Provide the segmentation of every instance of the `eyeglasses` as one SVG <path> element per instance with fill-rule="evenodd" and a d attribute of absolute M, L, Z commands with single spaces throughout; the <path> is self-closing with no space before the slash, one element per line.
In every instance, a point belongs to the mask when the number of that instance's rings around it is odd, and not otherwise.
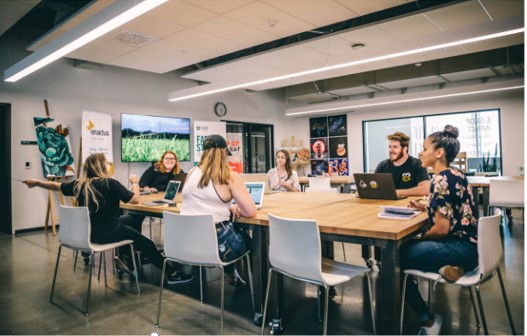
<path fill-rule="evenodd" d="M 174 161 L 177 159 L 170 157 L 165 157 L 164 160 L 170 161 Z"/>

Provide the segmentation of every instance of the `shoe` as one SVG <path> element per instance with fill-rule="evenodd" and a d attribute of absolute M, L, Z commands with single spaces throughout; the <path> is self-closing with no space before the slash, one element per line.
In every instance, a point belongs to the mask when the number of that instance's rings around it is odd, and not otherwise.
<path fill-rule="evenodd" d="M 443 319 L 441 315 L 435 314 L 434 317 L 434 321 L 433 325 L 429 327 L 421 326 L 420 330 L 418 334 L 419 335 L 439 335 L 439 334 L 441 330 Z"/>
<path fill-rule="evenodd" d="M 169 285 L 178 285 L 185 284 L 190 282 L 194 279 L 194 275 L 193 274 L 187 275 L 181 272 L 177 271 L 176 271 L 170 275 L 167 281 L 168 286 Z"/>
<path fill-rule="evenodd" d="M 464 270 L 463 267 L 458 266 L 454 266 L 446 265 L 448 266 L 444 266 L 439 269 L 439 272 L 444 279 L 449 282 L 455 282 L 459 280 L 464 274 Z"/>
<path fill-rule="evenodd" d="M 234 269 L 234 272 L 229 275 L 229 284 L 233 286 L 237 286 L 241 285 L 244 286 L 246 285 L 246 281 L 241 277 L 236 269 Z"/>
<path fill-rule="evenodd" d="M 132 273 L 132 272 L 126 264 L 119 256 L 115 256 L 114 259 L 115 266 L 117 270 L 123 273 L 133 274 Z"/>

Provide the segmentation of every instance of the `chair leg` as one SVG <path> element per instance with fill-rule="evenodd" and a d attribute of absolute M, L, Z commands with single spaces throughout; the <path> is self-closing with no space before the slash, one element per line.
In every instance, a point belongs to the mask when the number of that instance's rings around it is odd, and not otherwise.
<path fill-rule="evenodd" d="M 480 313 L 484 331 L 485 334 L 488 335 L 488 329 L 484 313 L 483 305 L 482 303 L 480 291 L 480 285 L 477 285 L 475 289 L 476 289 L 476 292 L 478 303 Z"/>
<path fill-rule="evenodd" d="M 404 277 L 402 287 L 401 307 L 400 312 L 400 323 L 399 328 L 400 326 L 400 330 L 399 334 L 402 335 L 403 328 L 404 310 L 405 302 L 406 288 L 408 276 L 408 274 L 405 274 Z"/>
<path fill-rule="evenodd" d="M 56 281 L 57 274 L 58 270 L 61 253 L 63 245 L 61 244 L 59 247 L 58 254 L 57 252 L 57 257 L 54 274 L 52 284 L 51 292 L 49 302 L 53 302 L 53 298 Z"/>
<path fill-rule="evenodd" d="M 324 288 L 325 297 L 324 298 L 324 308 L 323 327 L 323 335 L 327 335 L 327 330 L 328 316 L 329 296 L 329 287 L 325 285 Z"/>
<path fill-rule="evenodd" d="M 511 312 L 504 285 L 502 277 L 500 268 L 498 267 L 497 266 L 497 271 L 501 289 L 504 302 L 512 332 L 513 335 L 516 335 L 516 331 L 514 326 Z"/>
<path fill-rule="evenodd" d="M 473 294 L 472 293 L 472 287 L 467 287 L 467 288 L 469 292 L 470 297 L 474 312 L 474 313 L 476 320 L 477 324 L 477 328 L 481 328 L 481 325 L 478 312 L 477 309 Z"/>
<path fill-rule="evenodd" d="M 92 276 L 94 265 L 95 257 L 95 253 L 91 252 L 90 259 L 90 265 L 89 274 L 88 285 L 86 302 L 85 309 L 85 316 L 88 316 L 89 312 L 89 310 L 88 312 L 89 304 L 91 289 Z"/>
<path fill-rule="evenodd" d="M 74 261 L 73 272 L 76 272 L 76 267 L 78 256 L 79 250 L 74 250 Z"/>
<path fill-rule="evenodd" d="M 428 279 L 428 307 L 429 311 L 430 309 L 432 294 L 433 287 L 432 280 Z"/>
<path fill-rule="evenodd" d="M 164 285 L 164 281 L 166 269 L 166 265 L 168 260 L 165 258 L 163 265 L 161 276 L 160 285 L 159 297 L 158 302 L 158 309 L 156 322 L 155 327 L 158 328 L 159 328 L 159 324 L 161 311 L 162 297 Z"/>
<path fill-rule="evenodd" d="M 103 262 L 104 272 L 104 277 L 105 287 L 107 287 L 107 275 L 106 258 L 105 251 L 102 252 L 103 258 L 102 257 Z"/>
<path fill-rule="evenodd" d="M 204 302 L 203 293 L 203 273 L 202 271 L 203 267 L 201 266 L 199 266 L 200 278 L 200 302 L 202 303 Z"/>
<path fill-rule="evenodd" d="M 222 276 L 220 277 L 221 283 L 221 304 L 220 302 L 221 308 L 220 325 L 221 335 L 225 334 L 224 333 L 224 295 L 225 283 L 224 270 L 222 266 L 220 266 L 221 274 Z"/>
<path fill-rule="evenodd" d="M 140 293 L 140 289 L 138 279 L 138 273 L 139 273 L 136 262 L 135 257 L 134 249 L 133 244 L 130 244 L 131 256 L 133 264 L 134 270 L 134 275 L 136 284 L 137 292 L 138 296 Z"/>
<path fill-rule="evenodd" d="M 256 313 L 256 311 L 254 296 L 254 289 L 253 284 L 252 271 L 250 259 L 250 255 L 248 254 L 247 253 L 246 257 L 248 273 L 250 290 L 251 294 L 251 298 L 253 309 Z"/>
<path fill-rule="evenodd" d="M 261 334 L 259 335 L 263 335 L 265 329 L 266 319 L 266 315 L 268 304 L 269 294 L 271 283 L 272 273 L 273 269 L 271 267 L 268 272 L 268 278 L 265 296 L 264 303 L 263 314 L 262 319 Z"/>
<path fill-rule="evenodd" d="M 104 253 L 105 252 L 100 252 L 99 256 L 100 258 L 99 262 L 98 275 L 98 279 L 97 277 L 99 284 L 100 282 L 100 277 L 102 264 Z"/>
<path fill-rule="evenodd" d="M 366 273 L 367 280 L 368 284 L 368 290 L 370 305 L 371 316 L 372 320 L 373 332 L 375 335 L 377 334 L 376 329 L 376 323 L 374 307 L 374 303 L 372 286 L 372 282 L 371 278 L 370 273 Z"/>
<path fill-rule="evenodd" d="M 346 243 L 342 242 L 343 258 L 345 262 L 347 260 L 346 257 L 345 244 Z"/>

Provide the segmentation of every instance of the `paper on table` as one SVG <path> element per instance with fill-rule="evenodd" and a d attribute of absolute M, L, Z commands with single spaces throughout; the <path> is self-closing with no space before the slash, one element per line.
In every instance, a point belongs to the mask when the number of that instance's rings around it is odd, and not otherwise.
<path fill-rule="evenodd" d="M 405 207 L 398 207 L 384 206 L 380 206 L 383 211 L 378 214 L 379 219 L 380 218 L 399 219 L 410 219 L 415 217 L 421 212 Z"/>

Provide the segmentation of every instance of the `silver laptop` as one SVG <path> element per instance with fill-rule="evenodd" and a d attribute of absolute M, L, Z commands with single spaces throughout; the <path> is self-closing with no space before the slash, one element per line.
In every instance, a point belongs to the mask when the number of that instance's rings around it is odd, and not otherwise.
<path fill-rule="evenodd" d="M 245 185 L 249 192 L 251 197 L 253 200 L 255 204 L 257 209 L 258 209 L 262 208 L 265 191 L 265 183 L 263 182 L 244 182 Z"/>
<path fill-rule="evenodd" d="M 170 204 L 174 204 L 174 200 L 178 191 L 180 187 L 181 183 L 180 181 L 171 180 L 168 184 L 165 193 L 164 197 L 162 200 L 158 200 L 149 202 L 143 202 L 144 205 L 155 205 Z"/>
<path fill-rule="evenodd" d="M 357 173 L 353 174 L 356 186 L 357 192 L 360 198 L 370 199 L 396 200 L 406 198 L 397 196 L 392 174 L 388 173 Z"/>
<path fill-rule="evenodd" d="M 265 194 L 277 193 L 280 191 L 276 191 L 271 189 L 268 175 L 265 173 L 247 173 L 245 174 L 240 174 L 241 179 L 245 182 L 261 182 L 265 183 Z"/>

